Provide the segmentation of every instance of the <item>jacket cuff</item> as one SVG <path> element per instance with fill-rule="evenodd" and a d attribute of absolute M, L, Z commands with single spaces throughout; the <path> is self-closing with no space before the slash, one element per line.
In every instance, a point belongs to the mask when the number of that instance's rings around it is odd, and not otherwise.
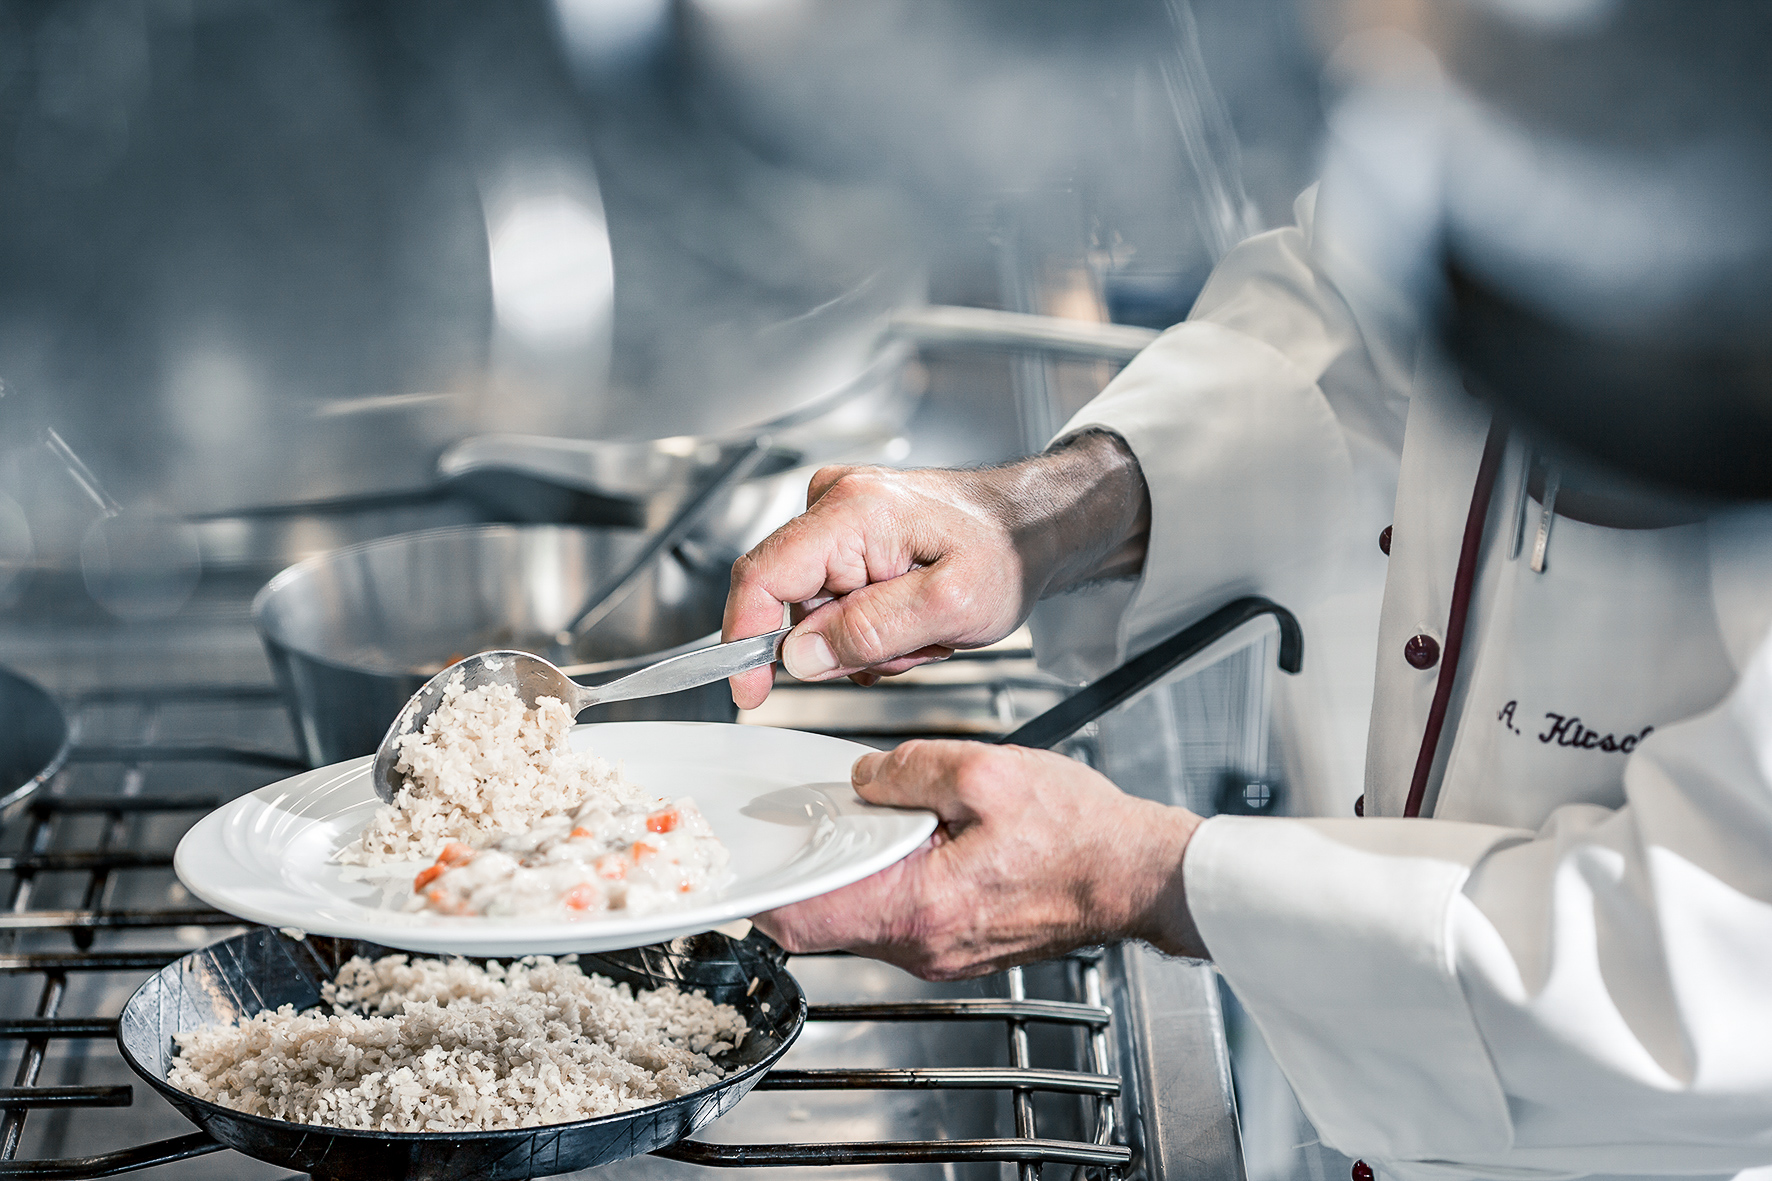
<path fill-rule="evenodd" d="M 1135 585 L 1100 585 L 1041 605 L 1032 620 L 1043 666 L 1072 680 L 1095 676 L 1237 596 L 1262 593 L 1295 607 L 1323 584 L 1322 569 L 1338 546 L 1353 494 L 1352 462 L 1333 412 L 1309 375 L 1263 341 L 1209 322 L 1192 320 L 1168 330 L 1062 429 L 1060 440 L 1093 428 L 1109 431 L 1123 438 L 1139 462 L 1152 502 L 1152 524 L 1144 571 Z"/>
<path fill-rule="evenodd" d="M 1530 835 L 1493 826 L 1397 819 L 1329 820 L 1220 817 L 1207 820 L 1193 836 L 1184 860 L 1184 881 L 1192 916 L 1221 973 L 1254 1020 L 1326 1145 L 1373 1163 L 1468 1158 L 1507 1150 L 1513 1128 L 1505 1096 L 1456 974 L 1450 934 L 1452 906 L 1473 866 L 1495 847 Z M 1408 1113 L 1437 1112 L 1427 1127 Z"/>

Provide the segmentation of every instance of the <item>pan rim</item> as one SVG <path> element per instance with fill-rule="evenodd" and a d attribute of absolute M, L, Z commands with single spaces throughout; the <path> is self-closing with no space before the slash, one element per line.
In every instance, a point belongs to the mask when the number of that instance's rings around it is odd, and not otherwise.
<path fill-rule="evenodd" d="M 51 758 L 31 777 L 9 792 L 0 797 L 0 812 L 4 812 L 29 799 L 64 767 L 72 752 L 75 734 L 67 713 L 53 695 L 35 680 L 9 668 L 0 667 L 0 675 L 10 679 L 39 696 L 61 721 L 62 738 Z"/>
<path fill-rule="evenodd" d="M 566 1129 L 590 1129 L 599 1125 L 639 1117 L 654 1109 L 712 1095 L 770 1070 L 802 1034 L 809 1013 L 809 1001 L 796 982 L 796 1000 L 781 1045 L 764 1059 L 698 1090 L 638 1107 L 575 1121 L 499 1129 L 409 1132 L 346 1128 L 325 1124 L 299 1123 L 245 1112 L 192 1095 L 153 1073 L 134 1055 L 120 1029 L 115 1040 L 120 1053 L 132 1070 L 175 1105 L 188 1103 L 222 1118 L 245 1121 L 280 1133 L 321 1133 L 382 1143 L 464 1142 L 507 1138 L 524 1134 L 550 1134 Z M 141 992 L 159 979 L 162 973 L 217 945 L 212 944 L 192 951 L 165 966 L 142 982 L 122 1007 L 125 1012 Z M 229 939 L 244 938 L 271 928 L 260 927 Z M 520 959 L 525 957 L 433 957 L 476 959 Z M 388 947 L 390 954 L 420 955 Z M 341 938 L 341 942 L 366 943 L 373 941 Z M 198 1128 L 208 1134 L 208 1128 L 200 1123 Z"/>
<path fill-rule="evenodd" d="M 619 534 L 642 540 L 649 531 L 637 526 L 485 522 L 443 525 L 372 538 L 306 556 L 278 571 L 254 593 L 249 613 L 261 638 L 309 661 L 342 672 L 386 678 L 410 677 L 422 680 L 435 675 L 389 664 L 349 663 L 333 655 L 317 653 L 311 646 L 294 642 L 271 620 L 271 603 L 292 584 L 357 555 L 439 541 L 454 537 L 478 537 Z M 719 628 L 656 652 L 559 666 L 569 677 L 604 679 L 718 642 Z"/>

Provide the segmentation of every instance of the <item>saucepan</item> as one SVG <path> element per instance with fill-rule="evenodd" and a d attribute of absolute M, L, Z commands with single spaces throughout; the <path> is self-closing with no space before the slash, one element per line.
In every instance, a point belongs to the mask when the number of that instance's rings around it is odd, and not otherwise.
<path fill-rule="evenodd" d="M 579 956 L 579 967 L 639 990 L 669 984 L 736 1007 L 750 1028 L 741 1046 L 715 1060 L 731 1072 L 717 1082 L 669 1101 L 583 1121 L 508 1130 L 416 1133 L 337 1129 L 246 1114 L 190 1095 L 167 1082 L 177 1032 L 224 1025 L 288 1003 L 302 1010 L 321 1003 L 321 989 L 352 956 L 380 957 L 391 950 L 363 941 L 310 936 L 300 940 L 263 928 L 213 944 L 173 962 L 143 984 L 121 1011 L 118 1038 L 123 1057 L 137 1073 L 213 1139 L 250 1156 L 327 1179 L 519 1179 L 590 1168 L 671 1145 L 723 1115 L 749 1091 L 792 1044 L 806 1021 L 807 1002 L 777 946 L 757 933 L 740 942 L 714 932 L 637 949 Z"/>
<path fill-rule="evenodd" d="M 639 529 L 494 525 L 457 527 L 397 535 L 313 557 L 282 572 L 258 593 L 252 610 L 307 761 L 315 767 L 374 752 L 394 716 L 431 675 L 461 656 L 492 648 L 521 648 L 544 653 L 597 587 L 626 567 L 650 537 Z M 598 684 L 717 639 L 735 553 L 685 542 L 661 554 L 636 575 L 631 591 L 591 630 L 577 639 L 563 669 L 581 683 Z M 724 683 L 666 696 L 600 706 L 581 720 L 666 720 L 733 721 L 737 713 Z"/>
<path fill-rule="evenodd" d="M 33 681 L 0 668 L 0 812 L 23 801 L 54 776 L 67 759 L 71 744 L 71 732 L 65 717 L 53 698 Z"/>
<path fill-rule="evenodd" d="M 808 477 L 822 464 L 876 462 L 893 458 L 891 447 L 920 403 L 921 391 L 898 378 L 914 347 L 933 350 L 998 351 L 1125 363 L 1157 337 L 1148 329 L 986 309 L 937 305 L 900 309 L 883 323 L 873 357 L 856 376 L 792 411 L 724 435 L 634 439 L 576 439 L 499 433 L 467 437 L 448 448 L 438 460 L 437 478 L 515 520 L 571 519 L 657 528 L 747 439 L 768 435 L 774 447 L 769 462 L 750 474 L 743 493 L 729 496 L 700 529 L 743 550 L 799 509 Z"/>

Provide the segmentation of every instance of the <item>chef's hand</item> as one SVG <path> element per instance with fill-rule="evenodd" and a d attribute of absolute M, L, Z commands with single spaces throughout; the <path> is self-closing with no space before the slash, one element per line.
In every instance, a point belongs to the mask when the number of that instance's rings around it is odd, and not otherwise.
<path fill-rule="evenodd" d="M 874 803 L 932 808 L 943 821 L 931 842 L 886 870 L 833 893 L 755 916 L 756 925 L 792 953 L 844 949 L 899 965 L 925 979 L 953 979 L 979 975 L 1106 941 L 1139 937 L 1172 954 L 1207 955 L 1187 909 L 1181 868 L 1186 847 L 1201 819 L 1190 812 L 1125 795 L 1103 776 L 1073 760 L 1043 751 L 962 741 L 909 741 L 891 752 L 864 755 L 851 772 L 858 793 Z"/>
<path fill-rule="evenodd" d="M 990 469 L 898 471 L 880 468 L 825 467 L 810 481 L 807 512 L 782 527 L 735 563 L 722 631 L 727 641 L 779 628 L 784 604 L 805 612 L 783 647 L 783 664 L 802 681 L 849 676 L 863 683 L 1005 637 L 1023 621 L 1039 599 L 1090 579 L 1131 575 L 1142 567 L 1149 517 L 1148 493 L 1132 453 L 1116 435 L 1089 431 L 1039 456 Z M 741 708 L 756 708 L 768 695 L 773 671 L 765 667 L 732 678 L 733 697 Z"/>

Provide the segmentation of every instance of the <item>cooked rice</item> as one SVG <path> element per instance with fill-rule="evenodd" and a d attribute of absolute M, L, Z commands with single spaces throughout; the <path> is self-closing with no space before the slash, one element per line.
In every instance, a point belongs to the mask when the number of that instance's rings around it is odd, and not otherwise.
<path fill-rule="evenodd" d="M 573 751 L 567 741 L 575 719 L 564 703 L 550 697 L 541 698 L 534 709 L 526 708 L 513 687 L 494 683 L 465 691 L 458 676 L 420 731 L 399 737 L 397 768 L 407 779 L 392 803 L 381 806 L 358 840 L 338 852 L 341 862 L 370 866 L 435 858 L 445 845 L 458 840 L 478 849 L 501 836 L 526 832 L 543 816 L 576 810 L 594 800 L 610 810 L 646 803 L 646 793 L 625 779 L 619 768 L 588 752 Z"/>
<path fill-rule="evenodd" d="M 736 1009 L 669 986 L 638 992 L 580 970 L 572 958 L 533 957 L 504 966 L 391 955 L 379 960 L 352 958 L 322 990 L 326 1005 L 300 1012 L 287 1005 L 229 1026 L 177 1033 L 169 1082 L 192 1095 L 236 1110 L 289 1121 L 345 1128 L 404 1132 L 510 1129 L 586 1119 L 672 1099 L 716 1082 L 728 1073 L 711 1059 L 741 1044 L 749 1028 Z"/>

